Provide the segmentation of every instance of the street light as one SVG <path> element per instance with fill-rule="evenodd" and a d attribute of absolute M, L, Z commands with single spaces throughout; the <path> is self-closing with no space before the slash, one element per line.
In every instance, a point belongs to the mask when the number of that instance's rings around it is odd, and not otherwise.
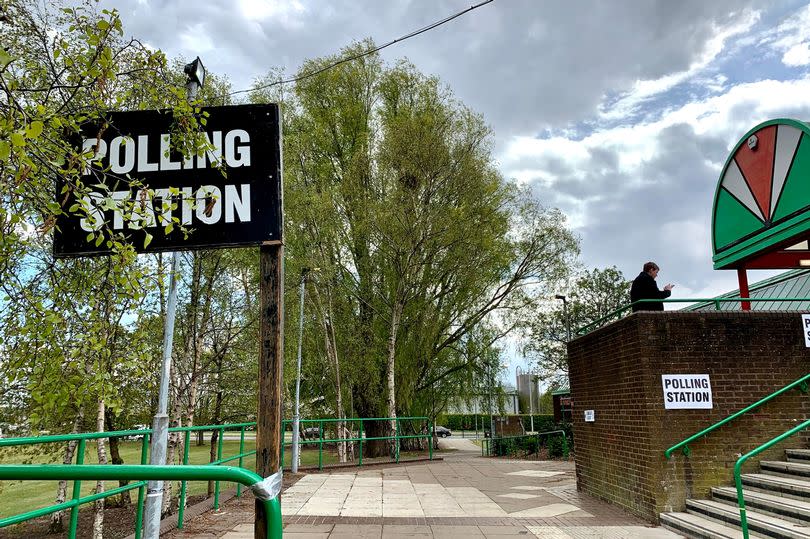
<path fill-rule="evenodd" d="M 177 300 L 177 288 L 176 277 L 179 267 L 179 255 L 176 250 L 172 256 L 169 290 L 167 301 L 166 318 L 164 322 L 163 352 L 157 414 L 153 418 L 153 431 L 150 452 L 150 464 L 155 465 L 165 465 L 168 441 L 168 397 L 170 380 L 171 359 Z M 164 488 L 164 481 L 150 480 L 147 485 L 147 494 L 144 506 L 144 538 L 149 539 L 158 539 L 160 531 L 160 521 Z M 185 66 L 184 71 L 189 78 L 186 85 L 188 101 L 192 101 L 205 78 L 205 69 L 198 56 L 195 61 Z"/>
<path fill-rule="evenodd" d="M 570 320 L 568 314 L 567 303 L 567 299 L 565 295 L 555 295 L 555 299 L 562 300 L 563 304 L 564 316 L 566 324 L 567 341 L 571 341 Z"/>

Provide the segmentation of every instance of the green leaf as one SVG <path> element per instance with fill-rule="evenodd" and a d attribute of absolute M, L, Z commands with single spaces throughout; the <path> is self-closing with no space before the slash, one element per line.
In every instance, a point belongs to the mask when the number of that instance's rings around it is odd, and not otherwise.
<path fill-rule="evenodd" d="M 12 143 L 15 147 L 20 147 L 25 145 L 25 139 L 23 135 L 19 133 L 16 132 L 11 134 L 10 138 Z"/>
<path fill-rule="evenodd" d="M 13 59 L 13 58 L 5 49 L 1 48 L 0 49 L 0 68 L 3 68 L 7 66 Z"/>
<path fill-rule="evenodd" d="M 101 244 L 104 240 L 104 236 L 103 234 L 99 234 L 96 238 L 95 245 L 97 247 L 101 245 Z"/>
<path fill-rule="evenodd" d="M 10 145 L 8 141 L 4 140 L 0 140 L 0 161 L 4 161 L 8 159 L 10 155 Z"/>
<path fill-rule="evenodd" d="M 144 243 L 143 248 L 146 249 L 151 242 L 153 238 L 152 234 L 146 233 L 146 235 L 144 239 Z"/>
<path fill-rule="evenodd" d="M 166 227 L 165 226 L 164 232 L 167 236 L 169 234 L 173 231 L 174 225 L 174 224 L 170 222 Z"/>
<path fill-rule="evenodd" d="M 34 139 L 40 136 L 43 131 L 43 126 L 44 128 L 43 122 L 39 121 L 34 121 L 27 127 L 26 132 L 26 137 L 30 139 Z"/>
<path fill-rule="evenodd" d="M 91 242 L 95 238 L 95 234 L 92 232 L 87 235 L 86 240 L 87 242 Z"/>

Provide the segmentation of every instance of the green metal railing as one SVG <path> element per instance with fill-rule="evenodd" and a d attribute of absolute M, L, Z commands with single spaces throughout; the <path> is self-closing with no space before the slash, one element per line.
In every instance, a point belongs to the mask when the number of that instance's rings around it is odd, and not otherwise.
<path fill-rule="evenodd" d="M 808 381 L 810 381 L 810 373 L 789 384 L 767 396 L 712 425 L 687 438 L 667 449 L 664 453 L 668 460 L 676 450 L 681 449 L 685 457 L 691 454 L 688 444 L 698 439 L 706 436 L 713 431 L 762 405 L 786 392 L 796 388 L 805 393 L 808 391 Z"/>
<path fill-rule="evenodd" d="M 308 425 L 318 425 L 318 438 L 299 438 L 297 445 L 318 444 L 318 469 L 322 470 L 324 466 L 323 457 L 324 444 L 341 443 L 358 443 L 358 457 L 357 466 L 363 466 L 363 444 L 370 441 L 379 440 L 394 440 L 395 453 L 392 457 L 396 463 L 400 462 L 400 441 L 408 439 L 427 439 L 429 459 L 433 460 L 433 445 L 431 441 L 432 425 L 428 417 L 398 417 L 396 418 L 356 418 L 334 419 L 303 419 L 299 421 L 301 429 L 306 429 Z M 365 433 L 369 431 L 363 424 L 371 421 L 376 422 L 388 422 L 395 421 L 395 435 L 368 437 Z M 359 424 L 356 429 L 357 435 L 351 435 L 347 437 L 337 436 L 324 439 L 324 425 L 336 425 L 341 423 L 347 425 L 348 431 L 352 434 L 355 430 L 352 425 Z M 420 430 L 424 432 L 411 435 L 403 435 L 401 425 L 405 421 L 422 423 L 427 428 Z M 285 446 L 293 444 L 285 440 L 282 444 L 281 457 L 281 462 L 284 463 Z M 292 420 L 283 420 L 284 433 L 288 425 L 292 425 Z"/>
<path fill-rule="evenodd" d="M 6 518 L 0 519 L 0 528 L 68 509 L 71 511 L 68 537 L 72 539 L 76 537 L 80 505 L 126 492 L 138 488 L 138 499 L 136 507 L 135 538 L 140 539 L 142 531 L 143 511 L 147 481 L 141 481 L 95 494 L 85 496 L 81 496 L 81 479 L 73 480 L 72 497 L 69 501 Z M 245 451 L 244 442 L 246 428 L 255 427 L 255 422 L 243 423 L 170 428 L 169 433 L 184 433 L 183 467 L 188 467 L 191 432 L 209 431 L 218 433 L 216 460 L 203 466 L 212 471 L 219 465 L 238 460 L 240 469 L 244 463 L 244 458 L 256 454 L 255 450 Z M 0 439 L 0 447 L 25 446 L 58 443 L 75 442 L 75 465 L 59 465 L 67 467 L 78 465 L 85 467 L 84 461 L 87 441 L 100 439 L 141 437 L 140 467 L 147 464 L 151 429 L 92 433 L 82 433 L 33 437 Z M 238 454 L 223 459 L 223 443 L 225 432 L 239 429 L 240 435 L 240 448 Z M 178 518 L 178 529 L 183 527 L 187 493 L 187 479 L 180 478 L 181 484 Z M 214 497 L 214 508 L 219 509 L 220 481 L 213 472 L 210 477 L 202 480 L 215 480 Z M 237 496 L 241 496 L 243 483 L 237 481 Z M 130 467 L 115 464 L 115 468 Z M 47 465 L 50 470 L 57 465 Z M 60 481 L 66 477 L 56 477 Z M 33 479 L 28 476 L 21 479 Z M 33 469 L 30 464 L 26 469 Z M 123 476 L 122 480 L 131 479 Z"/>
<path fill-rule="evenodd" d="M 482 456 L 493 457 L 497 452 L 499 456 L 516 455 L 520 452 L 525 452 L 526 456 L 535 452 L 540 448 L 540 436 L 547 436 L 555 434 L 559 434 L 562 439 L 562 452 L 564 458 L 568 458 L 569 454 L 568 440 L 565 431 L 560 430 L 549 431 L 526 435 L 513 436 L 490 438 L 485 438 L 481 440 Z M 532 442 L 536 440 L 536 445 Z M 504 451 L 502 454 L 498 451 Z"/>
<path fill-rule="evenodd" d="M 668 460 L 676 450 L 681 449 L 683 454 L 688 457 L 691 453 L 688 444 L 709 434 L 714 430 L 736 419 L 742 415 L 751 411 L 784 393 L 793 389 L 798 389 L 804 393 L 808 393 L 808 383 L 810 379 L 810 373 L 791 383 L 750 405 L 672 446 L 663 453 Z M 810 426 L 810 420 L 807 420 L 786 432 L 772 439 L 740 457 L 737 461 L 734 468 L 734 477 L 737 494 L 737 499 L 740 512 L 740 522 L 744 538 L 748 539 L 749 535 L 746 512 L 741 479 L 741 469 L 744 462 L 776 444 Z"/>
<path fill-rule="evenodd" d="M 810 298 L 805 297 L 799 298 L 748 298 L 732 297 L 730 298 L 685 298 L 660 300 L 656 299 L 646 299 L 637 301 L 626 305 L 602 317 L 597 320 L 577 329 L 575 333 L 579 336 L 583 335 L 619 317 L 635 305 L 641 305 L 649 303 L 681 303 L 698 304 L 705 303 L 714 305 L 716 310 L 721 310 L 721 303 L 753 302 L 785 302 L 810 301 Z"/>
<path fill-rule="evenodd" d="M 749 534 L 741 476 L 741 469 L 744 462 L 750 458 L 768 449 L 774 445 L 803 430 L 810 427 L 810 420 L 807 420 L 786 432 L 772 439 L 744 455 L 739 458 L 735 464 L 734 471 L 734 475 L 738 504 L 740 512 L 740 521 L 744 539 L 749 539 Z"/>
<path fill-rule="evenodd" d="M 0 465 L 0 480 L 72 480 L 75 486 L 84 480 L 136 480 L 138 485 L 145 485 L 148 480 L 181 481 L 229 481 L 250 487 L 262 481 L 262 477 L 255 473 L 239 467 L 202 465 L 170 466 L 136 465 L 30 465 Z M 3 520 L 3 525 L 15 524 L 67 508 L 76 509 L 81 504 L 111 495 L 106 492 L 80 499 L 74 499 L 59 505 L 19 515 Z M 280 539 L 282 535 L 282 519 L 279 497 L 263 501 L 268 539 Z M 130 486 L 114 490 L 120 492 Z M 73 528 L 71 537 L 75 537 L 75 528 Z"/>

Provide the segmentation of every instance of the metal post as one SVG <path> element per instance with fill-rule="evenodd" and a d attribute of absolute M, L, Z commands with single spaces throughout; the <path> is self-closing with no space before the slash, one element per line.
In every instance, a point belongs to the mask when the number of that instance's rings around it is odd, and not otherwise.
<path fill-rule="evenodd" d="M 299 338 L 297 354 L 297 370 L 295 396 L 294 414 L 293 419 L 292 446 L 291 469 L 292 473 L 297 473 L 298 469 L 300 456 L 299 437 L 299 426 L 300 418 L 299 414 L 300 396 L 300 386 L 302 355 L 303 327 L 304 321 L 304 307 L 305 285 L 308 268 L 303 268 L 301 272 L 300 293 L 299 328 Z"/>
<path fill-rule="evenodd" d="M 739 294 L 741 298 L 750 298 L 747 275 L 745 267 L 737 268 L 739 287 Z M 746 301 L 741 301 L 741 310 L 746 311 L 751 310 L 751 303 Z"/>
<path fill-rule="evenodd" d="M 533 390 L 535 381 L 533 375 L 530 373 L 530 416 L 531 432 L 535 432 L 533 420 Z"/>
<path fill-rule="evenodd" d="M 493 412 L 493 406 L 492 397 L 494 381 L 494 377 L 491 360 L 488 365 L 489 369 L 489 395 L 488 404 L 489 408 L 490 420 L 490 440 L 494 439 L 495 435 L 495 422 Z"/>
<path fill-rule="evenodd" d="M 169 293 L 167 300 L 167 309 L 164 327 L 163 352 L 158 410 L 153 419 L 153 431 L 151 440 L 150 465 L 165 465 L 168 440 L 168 397 L 170 378 L 171 356 L 177 298 L 176 276 L 179 264 L 179 253 L 173 252 L 172 259 Z M 163 497 L 163 480 L 148 481 L 145 508 L 145 519 L 144 530 L 146 539 L 158 539 L 160 531 L 160 521 Z M 205 78 L 205 69 L 198 56 L 195 61 L 185 66 L 184 71 L 188 77 L 186 86 L 188 102 L 193 101 Z"/>
<path fill-rule="evenodd" d="M 166 317 L 164 325 L 163 353 L 158 406 L 158 410 L 153 419 L 153 434 L 151 438 L 150 465 L 165 465 L 168 439 L 168 396 L 170 380 L 171 356 L 177 299 L 177 289 L 176 276 L 179 264 L 179 253 L 173 252 Z M 149 539 L 155 539 L 159 537 L 164 484 L 162 480 L 149 480 L 147 487 L 147 493 L 144 512 L 144 538 Z"/>
<path fill-rule="evenodd" d="M 178 508 L 178 529 L 182 529 L 184 522 L 184 514 L 187 498 L 187 481 L 181 481 L 181 490 Z M 187 429 L 184 436 L 184 446 L 183 465 L 188 465 L 190 446 L 189 448 L 191 431 Z"/>

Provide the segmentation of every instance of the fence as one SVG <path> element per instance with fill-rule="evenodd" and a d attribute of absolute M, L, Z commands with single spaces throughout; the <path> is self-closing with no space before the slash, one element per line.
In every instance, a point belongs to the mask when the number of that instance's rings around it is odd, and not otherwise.
<path fill-rule="evenodd" d="M 220 486 L 221 478 L 217 472 L 212 472 L 216 466 L 238 460 L 239 468 L 243 468 L 244 458 L 255 454 L 255 450 L 245 451 L 244 443 L 246 430 L 255 426 L 255 422 L 232 424 L 169 428 L 169 433 L 183 433 L 184 439 L 182 464 L 187 468 L 189 460 L 190 437 L 192 432 L 205 432 L 209 431 L 218 433 L 216 460 L 206 465 L 211 476 L 201 480 L 215 480 L 214 497 L 214 508 L 219 509 Z M 72 485 L 72 498 L 68 501 L 5 518 L 0 519 L 0 528 L 16 524 L 64 510 L 70 509 L 70 521 L 67 535 L 72 539 L 76 537 L 79 513 L 79 507 L 84 504 L 137 489 L 139 494 L 136 509 L 135 538 L 140 539 L 142 532 L 143 507 L 146 491 L 147 480 L 142 480 L 100 493 L 82 496 L 81 491 L 82 478 L 75 478 Z M 87 442 L 100 439 L 141 438 L 140 466 L 111 466 L 117 469 L 137 470 L 147 464 L 151 429 L 94 433 L 86 433 L 33 437 L 0 439 L 0 448 L 60 443 L 76 443 L 75 456 L 75 464 L 87 467 L 84 463 Z M 239 430 L 240 435 L 239 454 L 223 458 L 223 442 L 226 432 Z M 187 481 L 191 479 L 178 472 L 177 480 L 181 481 L 180 499 L 178 509 L 178 528 L 182 528 L 187 495 Z M 72 465 L 45 465 L 44 467 L 53 470 L 59 468 L 64 471 Z M 20 472 L 13 479 L 34 479 Z M 241 496 L 243 483 L 237 481 L 237 496 Z M 34 465 L 20 465 L 20 470 L 34 470 Z M 58 480 L 67 479 L 69 476 L 56 476 L 51 479 Z M 138 478 L 121 477 L 125 480 L 134 480 Z M 12 477 L 5 476 L 0 479 L 12 479 Z M 6 469 L 7 465 L 0 467 Z"/>
<path fill-rule="evenodd" d="M 299 421 L 300 427 L 305 434 L 317 428 L 317 436 L 305 436 L 298 441 L 299 446 L 318 444 L 318 469 L 324 469 L 324 444 L 347 444 L 347 448 L 353 449 L 356 442 L 358 458 L 356 466 L 363 466 L 363 449 L 364 443 L 377 440 L 393 440 L 394 454 L 389 457 L 396 462 L 400 462 L 401 440 L 422 439 L 427 440 L 429 459 L 433 460 L 432 425 L 427 417 L 404 417 L 400 418 L 356 418 L 334 419 L 303 419 Z M 395 422 L 394 435 L 369 437 L 366 423 L 371 422 Z M 409 430 L 415 434 L 402 434 L 403 423 L 409 424 L 412 428 L 414 421 L 418 426 Z M 282 464 L 284 460 L 285 450 L 286 445 L 292 446 L 292 442 L 282 442 Z M 292 426 L 292 420 L 283 420 L 284 432 L 287 426 Z M 326 431 L 331 430 L 335 435 L 324 438 Z M 338 432 L 342 428 L 344 432 Z"/>
<path fill-rule="evenodd" d="M 138 480 L 145 470 L 156 470 L 160 466 L 147 466 L 151 429 L 0 439 L 0 448 L 53 444 L 75 443 L 75 465 L 0 465 L 0 479 L 32 480 L 37 479 L 72 480 L 72 497 L 68 501 L 0 519 L 0 528 L 24 522 L 60 511 L 70 510 L 68 538 L 76 538 L 80 505 L 138 489 L 138 499 L 136 504 L 135 537 L 140 539 L 142 532 L 143 512 L 147 480 Z M 187 493 L 187 481 L 192 480 L 215 480 L 213 508 L 219 509 L 220 485 L 222 480 L 237 482 L 237 496 L 241 496 L 245 479 L 227 479 L 219 472 L 214 472 L 219 465 L 239 461 L 237 470 L 243 468 L 245 458 L 256 454 L 255 450 L 245 451 L 245 433 L 255 427 L 256 422 L 169 428 L 169 433 L 182 433 L 184 440 L 182 466 L 163 468 L 208 469 L 208 475 L 195 470 L 193 477 L 176 469 L 172 480 L 181 481 L 177 518 L 179 528 L 183 528 Z M 304 429 L 308 425 L 318 425 L 319 438 L 298 440 L 300 444 L 318 444 L 319 450 L 318 468 L 322 470 L 324 445 L 344 442 L 358 445 L 358 465 L 363 466 L 363 444 L 375 440 L 395 440 L 395 454 L 391 457 L 399 463 L 401 441 L 411 439 L 427 439 L 429 459 L 433 459 L 433 445 L 431 439 L 432 426 L 427 417 L 392 418 L 307 419 L 299 421 Z M 140 465 L 97 466 L 84 464 L 88 441 L 111 438 L 120 439 L 140 439 Z M 192 432 L 217 432 L 216 460 L 203 466 L 188 465 Z M 116 479 L 139 481 L 98 493 L 81 496 L 82 481 L 110 478 L 113 474 Z M 395 421 L 395 435 L 367 437 L 367 421 L 388 422 Z M 223 456 L 223 444 L 226 432 L 239 431 L 239 449 L 236 455 Z M 347 424 L 349 436 L 324 438 L 324 425 Z M 98 474 L 88 478 L 75 470 L 77 464 L 85 470 L 94 469 Z M 412 426 L 418 424 L 418 430 L 411 429 L 415 434 L 402 434 L 403 424 Z M 282 440 L 281 460 L 284 461 L 284 447 L 292 444 Z M 293 421 L 283 420 L 284 432 Z M 129 471 L 129 475 L 121 476 L 122 470 Z M 143 476 L 147 479 L 159 479 L 152 476 Z"/>
<path fill-rule="evenodd" d="M 743 303 L 753 303 L 755 311 L 757 303 L 772 302 L 786 304 L 794 302 L 805 303 L 810 301 L 810 298 L 804 297 L 789 297 L 785 298 L 773 297 L 754 297 L 750 298 L 732 297 L 719 297 L 717 298 L 685 298 L 660 300 L 652 299 L 636 300 L 638 301 L 626 305 L 588 324 L 577 329 L 575 333 L 578 336 L 584 335 L 602 326 L 620 318 L 635 305 L 642 306 L 648 303 L 681 303 L 696 304 L 692 307 L 701 308 L 711 306 L 718 311 L 723 310 L 722 306 L 726 304 Z M 790 305 L 785 305 L 785 309 L 789 309 Z"/>

